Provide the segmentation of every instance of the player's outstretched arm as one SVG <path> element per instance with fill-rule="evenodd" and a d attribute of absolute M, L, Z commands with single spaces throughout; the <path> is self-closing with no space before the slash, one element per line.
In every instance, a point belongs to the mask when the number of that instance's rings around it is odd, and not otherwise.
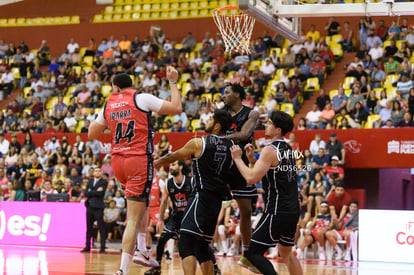
<path fill-rule="evenodd" d="M 160 109 L 157 113 L 162 114 L 173 115 L 182 113 L 181 94 L 177 86 L 178 74 L 177 70 L 173 67 L 168 65 L 167 70 L 167 79 L 169 80 L 171 92 L 171 101 L 163 101 Z"/>
<path fill-rule="evenodd" d="M 88 138 L 91 140 L 95 139 L 103 132 L 106 127 L 106 125 L 103 125 L 98 122 L 95 119 L 95 122 L 94 120 L 90 126 L 89 125 L 88 132 Z"/>
<path fill-rule="evenodd" d="M 226 136 L 227 139 L 230 139 L 237 142 L 247 140 L 249 137 L 253 132 L 257 124 L 258 118 L 259 120 L 259 115 L 257 111 L 251 111 L 249 115 L 248 119 L 243 125 L 240 131 L 230 135 Z"/>
<path fill-rule="evenodd" d="M 274 149 L 270 146 L 266 146 L 262 151 L 258 160 L 253 167 L 247 167 L 241 158 L 242 154 L 242 149 L 237 145 L 233 145 L 230 150 L 231 150 L 232 157 L 239 170 L 242 175 L 246 180 L 248 184 L 256 184 L 265 175 L 268 170 L 272 165 L 274 166 L 278 165 L 278 161 L 276 153 Z"/>
<path fill-rule="evenodd" d="M 187 158 L 191 156 L 197 157 L 201 154 L 202 148 L 202 142 L 201 138 L 194 138 L 187 142 L 183 147 L 178 150 L 174 152 L 169 153 L 161 158 L 158 159 L 154 161 L 154 165 L 155 167 L 159 167 L 176 161 L 179 160 Z"/>

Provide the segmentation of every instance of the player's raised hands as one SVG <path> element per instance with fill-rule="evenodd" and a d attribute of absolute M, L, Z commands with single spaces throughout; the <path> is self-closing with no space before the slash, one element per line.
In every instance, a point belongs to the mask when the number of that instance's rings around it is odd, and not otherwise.
<path fill-rule="evenodd" d="M 249 143 L 245 145 L 244 149 L 246 153 L 246 155 L 250 163 L 254 163 L 256 160 L 254 156 L 254 153 L 255 149 L 253 145 Z"/>
<path fill-rule="evenodd" d="M 241 158 L 242 154 L 242 151 L 239 145 L 234 145 L 230 148 L 231 154 L 233 159 L 236 159 Z"/>
<path fill-rule="evenodd" d="M 171 66 L 167 66 L 166 74 L 167 78 L 170 81 L 174 81 L 175 83 L 178 79 L 178 72 L 175 68 Z"/>

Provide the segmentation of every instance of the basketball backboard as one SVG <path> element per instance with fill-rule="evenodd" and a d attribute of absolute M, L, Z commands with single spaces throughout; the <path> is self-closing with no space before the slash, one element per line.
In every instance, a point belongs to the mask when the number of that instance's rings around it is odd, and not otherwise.
<path fill-rule="evenodd" d="M 278 6 L 286 4 L 294 4 L 292 0 L 239 0 L 238 3 L 239 8 L 248 14 L 252 16 L 266 26 L 274 30 L 287 39 L 296 41 L 300 39 L 301 23 L 301 17 L 284 17 L 278 16 L 277 10 Z"/>

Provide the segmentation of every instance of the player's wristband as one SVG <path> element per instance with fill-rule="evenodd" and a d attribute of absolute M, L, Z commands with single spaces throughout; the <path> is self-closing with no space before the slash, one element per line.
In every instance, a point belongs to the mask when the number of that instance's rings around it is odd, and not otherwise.
<path fill-rule="evenodd" d="M 177 81 L 169 81 L 169 84 L 177 84 Z"/>

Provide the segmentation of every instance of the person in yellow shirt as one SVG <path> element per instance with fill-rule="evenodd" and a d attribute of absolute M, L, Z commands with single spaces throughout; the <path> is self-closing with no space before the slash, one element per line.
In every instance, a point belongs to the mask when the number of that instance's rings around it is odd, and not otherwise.
<path fill-rule="evenodd" d="M 126 52 L 130 49 L 131 45 L 131 41 L 127 39 L 127 36 L 125 35 L 123 35 L 121 41 L 120 41 L 118 46 L 119 46 L 122 52 Z"/>
<path fill-rule="evenodd" d="M 315 25 L 312 24 L 310 27 L 310 29 L 308 32 L 307 31 L 306 38 L 309 38 L 310 37 L 315 44 L 319 42 L 320 38 L 320 34 L 318 30 L 315 29 Z"/>

